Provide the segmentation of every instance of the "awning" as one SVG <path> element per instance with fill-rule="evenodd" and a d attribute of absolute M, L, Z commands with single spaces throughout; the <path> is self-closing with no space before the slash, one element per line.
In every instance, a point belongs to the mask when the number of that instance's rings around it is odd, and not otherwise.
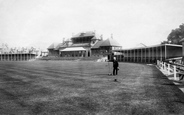
<path fill-rule="evenodd" d="M 82 47 L 69 47 L 71 48 L 67 48 L 60 50 L 61 52 L 64 51 L 85 51 L 86 49 Z"/>
<path fill-rule="evenodd" d="M 123 53 L 119 52 L 113 52 L 114 55 L 125 55 Z"/>

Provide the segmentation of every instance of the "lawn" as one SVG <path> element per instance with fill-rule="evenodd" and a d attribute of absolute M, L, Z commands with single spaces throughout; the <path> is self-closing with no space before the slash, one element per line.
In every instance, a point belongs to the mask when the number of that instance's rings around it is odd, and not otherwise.
<path fill-rule="evenodd" d="M 126 115 L 137 114 L 145 115 L 152 114 L 150 115 L 184 114 L 184 94 L 170 81 L 159 71 L 157 70 L 155 66 L 141 64 L 125 63 L 120 63 L 120 70 L 118 76 L 108 76 L 109 70 L 108 62 L 77 61 L 39 61 L 17 62 L 0 62 L 0 114 L 14 114 L 18 115 L 25 114 L 40 114 L 73 115 Z M 117 77 L 118 82 L 112 81 Z"/>

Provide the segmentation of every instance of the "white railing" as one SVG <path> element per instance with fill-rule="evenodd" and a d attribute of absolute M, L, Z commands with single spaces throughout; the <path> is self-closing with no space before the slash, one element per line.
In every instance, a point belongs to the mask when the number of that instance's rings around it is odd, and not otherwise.
<path fill-rule="evenodd" d="M 179 80 L 177 76 L 179 72 L 180 74 L 181 72 L 182 70 L 184 74 L 184 69 L 181 68 L 184 68 L 184 66 L 178 64 L 170 63 L 165 62 L 157 60 L 157 65 L 162 72 L 168 76 L 170 75 L 174 75 L 174 80 Z"/>

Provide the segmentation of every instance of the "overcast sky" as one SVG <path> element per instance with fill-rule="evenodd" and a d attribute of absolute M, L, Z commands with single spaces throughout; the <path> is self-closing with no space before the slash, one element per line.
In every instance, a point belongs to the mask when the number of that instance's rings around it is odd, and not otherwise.
<path fill-rule="evenodd" d="M 153 45 L 159 44 L 162 40 L 167 40 L 167 37 L 171 30 L 177 28 L 180 24 L 184 23 L 184 0 L 0 0 L 0 43 L 7 43 L 11 47 L 22 47 L 33 46 L 38 48 L 45 49 L 50 45 L 55 42 L 62 42 L 62 38 L 70 38 L 72 35 L 72 33 L 76 34 L 80 32 L 89 31 L 95 31 L 100 34 L 103 34 L 103 38 L 106 39 L 110 37 L 113 33 L 113 38 L 121 44 L 125 48 L 130 48 L 142 43 L 148 46 Z"/>

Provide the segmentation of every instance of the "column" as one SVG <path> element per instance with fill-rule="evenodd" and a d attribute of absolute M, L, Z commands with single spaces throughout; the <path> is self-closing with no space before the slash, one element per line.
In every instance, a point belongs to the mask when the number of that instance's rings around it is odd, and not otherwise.
<path fill-rule="evenodd" d="M 155 58 L 157 61 L 158 57 L 158 47 L 156 47 L 156 56 Z"/>
<path fill-rule="evenodd" d="M 86 56 L 84 57 L 88 57 L 88 50 L 86 50 L 86 55 L 85 53 Z"/>
<path fill-rule="evenodd" d="M 125 60 L 127 63 L 128 59 L 128 50 L 126 50 L 126 60 Z"/>
<path fill-rule="evenodd" d="M 135 48 L 135 58 L 134 62 L 136 62 L 137 56 L 137 50 Z"/>
<path fill-rule="evenodd" d="M 150 54 L 151 52 L 150 49 L 152 48 L 149 48 L 148 51 L 148 61 L 150 64 L 150 56 L 151 58 Z"/>
<path fill-rule="evenodd" d="M 146 51 L 146 47 L 145 49 L 145 64 L 147 62 L 147 58 L 146 53 L 147 55 Z"/>
<path fill-rule="evenodd" d="M 125 59 L 125 51 L 123 49 L 122 53 L 124 54 L 122 60 L 124 63 Z M 122 56 L 121 55 L 121 57 L 122 57 Z"/>
<path fill-rule="evenodd" d="M 130 57 L 130 50 L 127 50 L 128 56 L 127 60 L 129 63 Z"/>
<path fill-rule="evenodd" d="M 152 63 L 153 63 L 155 55 L 154 54 L 154 46 L 152 49 Z"/>
<path fill-rule="evenodd" d="M 139 58 L 140 56 L 139 49 L 137 49 L 137 61 L 139 64 Z"/>
<path fill-rule="evenodd" d="M 132 50 L 130 50 L 130 62 L 132 62 Z"/>
<path fill-rule="evenodd" d="M 143 56 L 142 47 L 141 49 L 141 62 L 142 64 Z"/>
<path fill-rule="evenodd" d="M 131 50 L 129 50 L 129 62 L 131 62 Z"/>
<path fill-rule="evenodd" d="M 125 54 L 123 61 L 126 62 L 126 58 L 127 54 L 126 55 L 126 50 L 124 50 L 124 54 Z"/>
<path fill-rule="evenodd" d="M 135 48 L 134 51 L 134 57 L 133 55 L 134 59 L 134 63 L 135 61 Z"/>
<path fill-rule="evenodd" d="M 167 57 L 167 48 L 165 44 L 165 61 Z"/>
<path fill-rule="evenodd" d="M 162 46 L 160 46 L 160 61 L 162 61 Z"/>

